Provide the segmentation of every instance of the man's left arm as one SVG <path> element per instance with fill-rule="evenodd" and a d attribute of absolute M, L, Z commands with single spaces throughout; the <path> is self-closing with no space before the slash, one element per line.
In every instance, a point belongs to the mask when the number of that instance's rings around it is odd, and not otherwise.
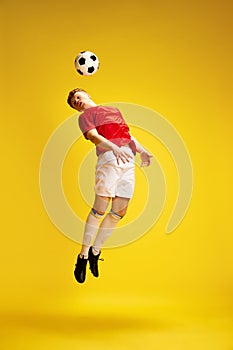
<path fill-rule="evenodd" d="M 141 167 L 146 167 L 150 165 L 151 163 L 151 159 L 153 156 L 137 141 L 131 134 L 131 138 L 134 142 L 136 146 L 136 150 L 139 154 L 141 159 Z"/>

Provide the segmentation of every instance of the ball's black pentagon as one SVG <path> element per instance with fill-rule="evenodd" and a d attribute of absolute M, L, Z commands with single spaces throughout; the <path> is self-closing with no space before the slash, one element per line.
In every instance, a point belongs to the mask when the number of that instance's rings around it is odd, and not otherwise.
<path fill-rule="evenodd" d="M 79 52 L 82 54 L 86 52 L 87 51 L 81 51 L 83 52 Z"/>
<path fill-rule="evenodd" d="M 83 75 L 83 72 L 81 70 L 77 69 L 77 72 L 81 75 Z"/>
<path fill-rule="evenodd" d="M 91 55 L 90 57 L 93 61 L 97 61 L 95 60 L 97 59 L 95 55 Z"/>
<path fill-rule="evenodd" d="M 93 73 L 95 69 L 92 65 L 90 68 L 89 66 L 87 71 L 89 72 L 87 73 Z"/>
<path fill-rule="evenodd" d="M 79 65 L 84 65 L 86 61 L 87 60 L 83 57 L 81 57 L 78 61 Z"/>

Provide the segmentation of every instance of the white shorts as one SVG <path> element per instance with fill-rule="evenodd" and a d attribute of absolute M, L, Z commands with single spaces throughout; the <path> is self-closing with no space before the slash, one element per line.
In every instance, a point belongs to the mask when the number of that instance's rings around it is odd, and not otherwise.
<path fill-rule="evenodd" d="M 130 198 L 133 196 L 135 180 L 135 174 L 134 155 L 132 151 L 129 147 L 122 146 L 132 157 L 129 161 L 124 164 L 121 160 L 119 166 L 115 156 L 112 151 L 107 151 L 99 155 L 96 167 L 95 182 L 95 193 L 100 196 L 113 197 L 117 196 L 125 198 Z"/>

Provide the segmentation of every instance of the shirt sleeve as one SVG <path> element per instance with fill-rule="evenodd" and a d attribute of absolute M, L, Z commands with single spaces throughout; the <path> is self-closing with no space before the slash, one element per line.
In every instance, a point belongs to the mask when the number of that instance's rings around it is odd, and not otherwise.
<path fill-rule="evenodd" d="M 96 128 L 95 121 L 95 116 L 93 112 L 91 112 L 85 111 L 84 113 L 79 116 L 78 123 L 79 121 L 79 126 L 85 138 L 87 139 L 86 133 L 90 130 Z"/>

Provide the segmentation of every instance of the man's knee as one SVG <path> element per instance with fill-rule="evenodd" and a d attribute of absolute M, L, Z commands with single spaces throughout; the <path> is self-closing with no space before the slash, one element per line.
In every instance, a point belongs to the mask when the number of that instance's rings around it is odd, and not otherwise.
<path fill-rule="evenodd" d="M 126 212 L 125 208 L 124 210 L 116 211 L 115 212 L 112 208 L 110 211 L 111 216 L 115 219 L 120 220 L 125 216 Z"/>
<path fill-rule="evenodd" d="M 127 198 L 118 197 L 114 197 L 112 203 L 112 205 L 111 210 L 122 218 L 126 215 L 128 207 L 129 201 L 129 199 Z"/>
<path fill-rule="evenodd" d="M 96 213 L 101 215 L 105 215 L 104 214 L 108 206 L 110 199 L 109 197 L 104 197 L 97 195 L 96 194 L 94 205 L 93 203 L 93 208 Z"/>
<path fill-rule="evenodd" d="M 98 210 L 97 210 L 93 208 L 92 208 L 90 213 L 95 217 L 99 219 L 100 219 L 104 216 L 105 212 Z"/>

